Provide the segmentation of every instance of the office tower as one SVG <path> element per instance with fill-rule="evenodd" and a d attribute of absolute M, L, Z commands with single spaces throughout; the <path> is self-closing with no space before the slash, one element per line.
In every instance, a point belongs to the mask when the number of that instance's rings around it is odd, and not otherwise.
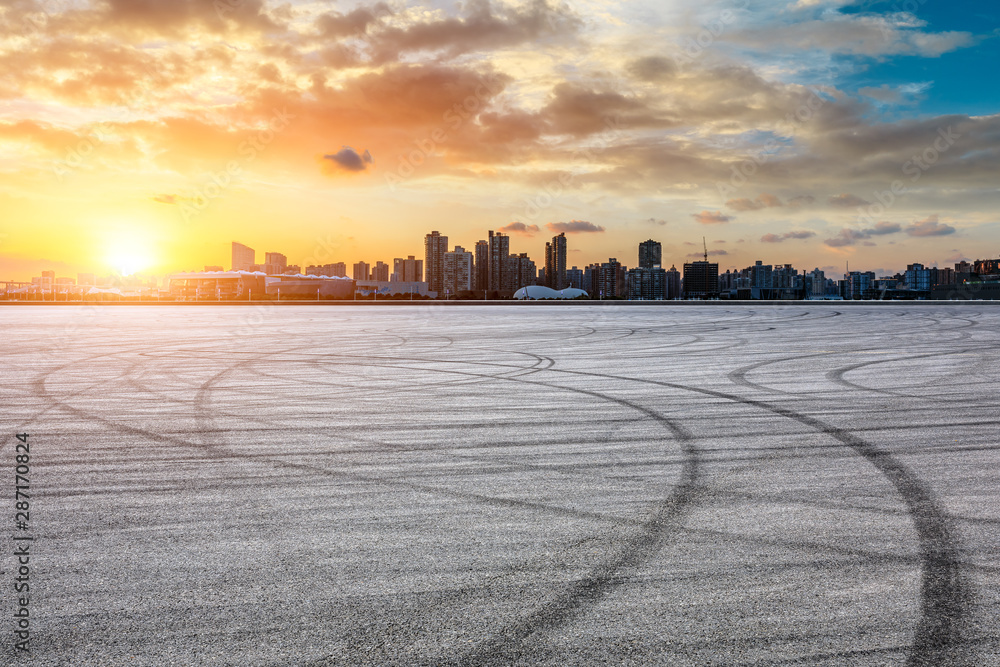
<path fill-rule="evenodd" d="M 356 281 L 365 281 L 369 280 L 369 273 L 370 267 L 368 263 L 362 261 L 354 264 L 353 267 L 353 279 Z"/>
<path fill-rule="evenodd" d="M 416 259 L 411 255 L 405 259 L 399 258 L 394 258 L 393 269 L 393 273 L 390 280 L 394 282 L 423 282 L 423 260 Z"/>
<path fill-rule="evenodd" d="M 437 231 L 433 231 L 425 236 L 425 257 L 424 270 L 429 290 L 443 293 L 444 283 L 444 256 L 448 251 L 448 236 L 443 236 Z"/>
<path fill-rule="evenodd" d="M 266 252 L 265 255 L 264 272 L 270 275 L 280 275 L 284 273 L 287 267 L 287 260 L 286 256 L 280 253 L 272 252 Z"/>
<path fill-rule="evenodd" d="M 718 275 L 718 264 L 705 261 L 697 261 L 685 264 L 683 270 L 683 288 L 685 299 L 709 299 L 718 298 L 719 294 Z"/>
<path fill-rule="evenodd" d="M 566 287 L 566 258 L 567 250 L 565 233 L 560 233 L 545 245 L 545 277 L 547 286 L 556 290 L 560 290 Z"/>
<path fill-rule="evenodd" d="M 445 253 L 443 267 L 443 290 L 438 296 L 453 296 L 463 292 L 472 291 L 474 283 L 474 265 L 473 254 L 460 246 L 456 246 L 454 251 Z"/>
<path fill-rule="evenodd" d="M 509 255 L 509 237 L 505 234 L 489 230 L 489 290 L 494 291 L 509 289 L 507 277 L 507 259 Z"/>
<path fill-rule="evenodd" d="M 388 282 L 389 280 L 390 273 L 388 264 L 378 261 L 371 270 L 371 280 L 383 282 Z"/>
<path fill-rule="evenodd" d="M 639 244 L 639 268 L 661 268 L 661 260 L 662 248 L 661 243 L 652 240 L 648 240 Z"/>
<path fill-rule="evenodd" d="M 254 249 L 236 242 L 232 242 L 231 270 L 236 271 L 252 271 L 256 262 Z"/>
<path fill-rule="evenodd" d="M 503 289 L 515 291 L 523 287 L 537 284 L 537 270 L 534 261 L 530 259 L 526 253 L 521 253 L 517 255 L 510 255 L 507 260 L 507 271 L 505 273 L 507 284 Z"/>

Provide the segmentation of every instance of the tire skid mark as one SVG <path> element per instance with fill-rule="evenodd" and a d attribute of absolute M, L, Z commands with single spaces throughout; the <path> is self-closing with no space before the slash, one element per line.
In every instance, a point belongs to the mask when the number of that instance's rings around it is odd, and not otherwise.
<path fill-rule="evenodd" d="M 937 503 L 929 488 L 905 465 L 888 452 L 846 431 L 815 418 L 781 406 L 709 389 L 668 382 L 559 369 L 552 372 L 634 381 L 693 392 L 761 409 L 805 424 L 845 444 L 874 466 L 895 488 L 906 504 L 918 538 L 922 574 L 921 617 L 915 630 L 914 640 L 908 663 L 909 667 L 939 667 L 943 665 L 974 665 L 965 650 L 964 639 L 973 593 L 962 574 L 958 541 L 947 514 Z"/>

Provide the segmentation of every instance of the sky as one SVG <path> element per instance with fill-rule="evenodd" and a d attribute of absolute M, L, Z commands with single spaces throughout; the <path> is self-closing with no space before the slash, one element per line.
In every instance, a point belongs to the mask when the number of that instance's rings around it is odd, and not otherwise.
<path fill-rule="evenodd" d="M 744 268 L 758 260 L 839 275 L 845 267 L 891 274 L 913 262 L 950 267 L 957 260 L 1000 257 L 1000 85 L 1000 5 L 962 0 L 679 0 L 375 3 L 244 0 L 2 0 L 0 12 L 0 280 L 24 280 L 43 271 L 160 274 L 228 264 L 231 241 L 287 255 L 290 263 L 369 262 L 423 254 L 423 235 L 435 229 L 468 250 L 491 229 L 509 232 L 512 252 L 526 252 L 541 266 L 545 241 L 566 232 L 570 266 L 616 259 L 636 265 L 639 241 L 661 241 L 666 266 L 702 257 L 704 243 L 721 270 Z"/>

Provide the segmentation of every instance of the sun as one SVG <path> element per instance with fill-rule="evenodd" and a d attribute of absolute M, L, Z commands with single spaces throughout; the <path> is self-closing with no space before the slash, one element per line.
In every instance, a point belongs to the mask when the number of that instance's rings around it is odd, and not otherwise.
<path fill-rule="evenodd" d="M 114 235 L 106 242 L 105 263 L 122 276 L 127 276 L 144 271 L 155 264 L 155 258 L 152 250 L 153 244 L 148 240 L 134 233 Z"/>

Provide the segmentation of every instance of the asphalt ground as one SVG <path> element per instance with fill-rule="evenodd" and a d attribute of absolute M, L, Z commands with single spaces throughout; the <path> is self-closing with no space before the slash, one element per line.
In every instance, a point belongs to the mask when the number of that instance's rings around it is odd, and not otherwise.
<path fill-rule="evenodd" d="M 714 306 L 680 308 L 554 307 L 32 307 L 0 310 L 1 474 L 7 552 L 0 561 L 0 662 L 46 665 L 447 665 L 566 664 L 979 666 L 1000 664 L 1000 308 L 989 304 Z M 17 556 L 18 537 L 30 537 L 30 654 L 15 649 Z M 16 433 L 30 433 L 30 523 L 14 524 Z"/>

